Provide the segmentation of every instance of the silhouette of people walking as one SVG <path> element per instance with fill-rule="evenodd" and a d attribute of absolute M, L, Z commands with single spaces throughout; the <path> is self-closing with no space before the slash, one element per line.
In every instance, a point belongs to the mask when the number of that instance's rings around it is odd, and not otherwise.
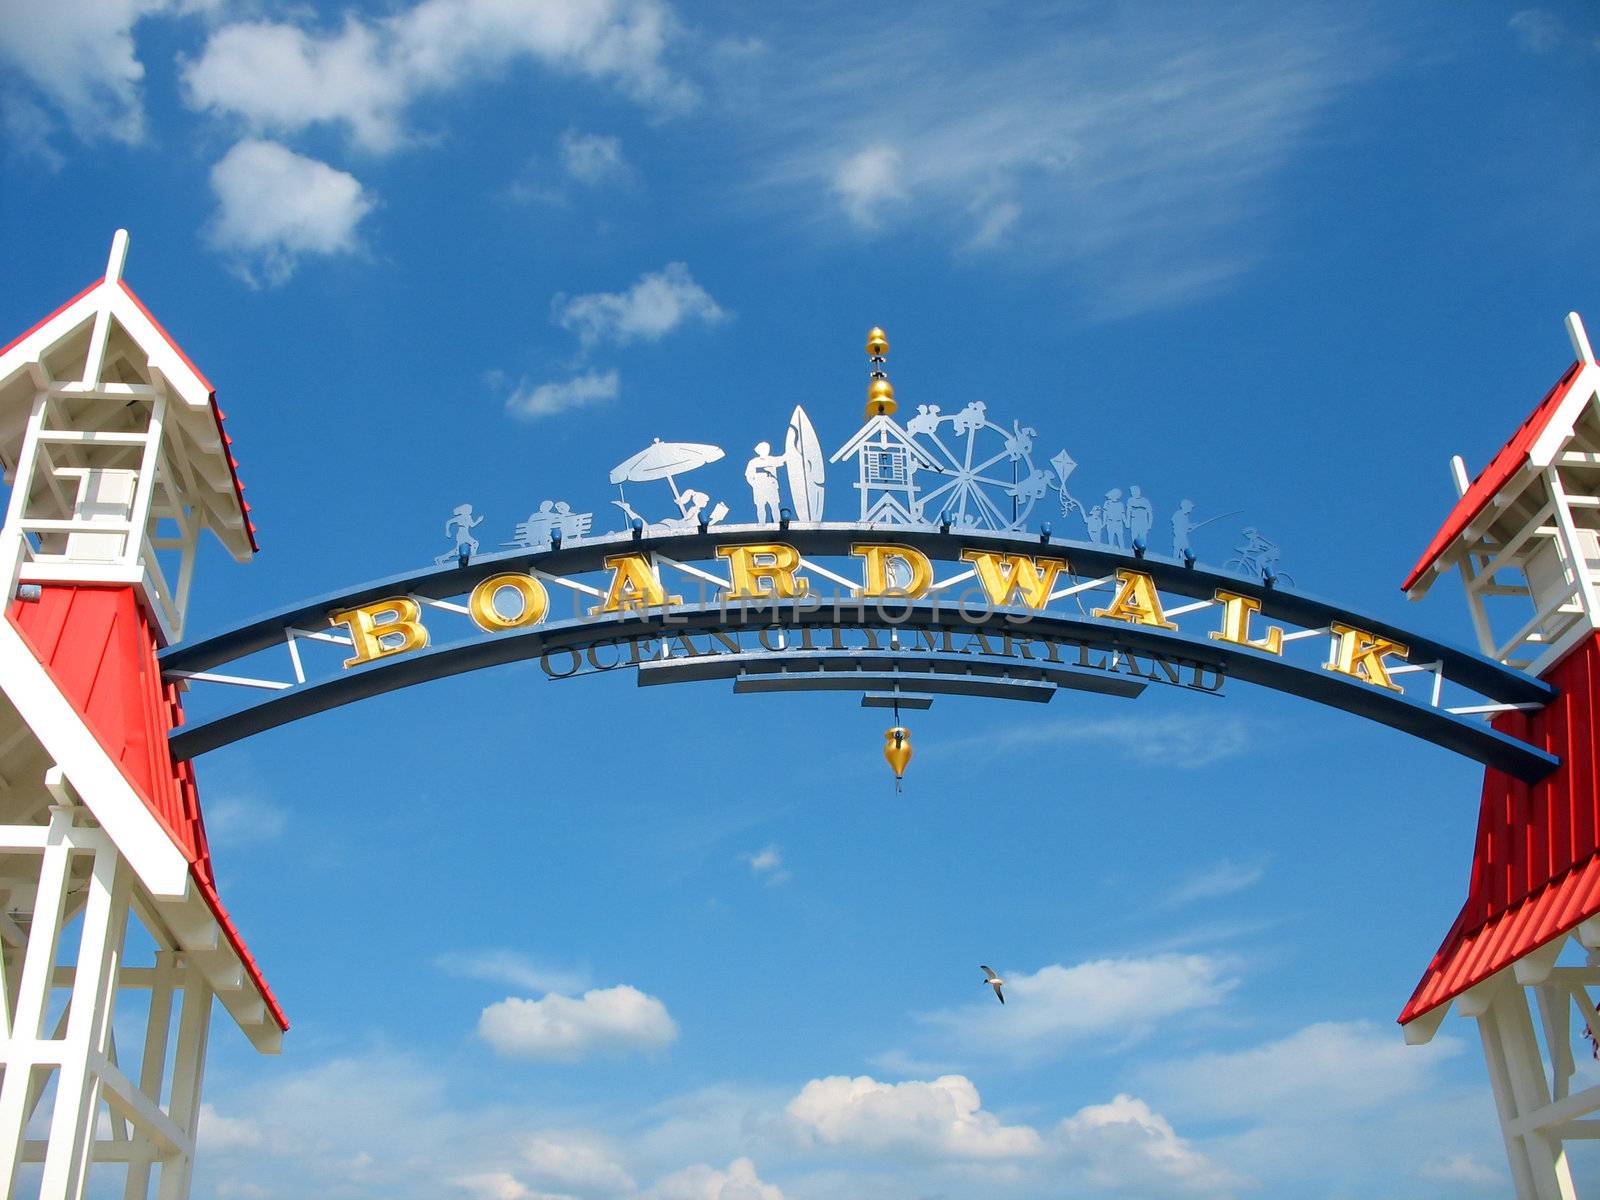
<path fill-rule="evenodd" d="M 1111 489 L 1106 495 L 1102 511 L 1106 544 L 1121 548 L 1125 546 L 1125 534 L 1127 526 L 1127 511 L 1122 499 L 1121 489 Z"/>
<path fill-rule="evenodd" d="M 1084 520 L 1089 539 L 1092 543 L 1097 544 L 1101 543 L 1103 530 L 1105 525 L 1101 506 L 1097 505 L 1084 511 Z"/>
<path fill-rule="evenodd" d="M 1150 532 L 1153 525 L 1153 507 L 1150 500 L 1142 495 L 1140 487 L 1134 484 L 1130 489 L 1130 498 L 1128 502 L 1128 517 L 1133 544 L 1143 547 L 1148 546 Z"/>

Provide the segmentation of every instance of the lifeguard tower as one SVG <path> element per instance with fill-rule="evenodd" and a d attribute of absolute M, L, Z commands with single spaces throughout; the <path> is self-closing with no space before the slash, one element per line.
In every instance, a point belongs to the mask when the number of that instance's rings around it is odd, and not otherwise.
<path fill-rule="evenodd" d="M 10 490 L 0 540 L 0 576 L 7 619 L 0 620 L 0 1095 L 0 1193 L 68 1200 L 121 1183 L 125 1198 L 188 1196 L 210 1019 L 215 998 L 259 1051 L 275 1053 L 288 1023 L 219 898 L 192 768 L 171 758 L 166 737 L 182 720 L 178 686 L 162 680 L 155 653 L 181 635 L 199 538 L 208 529 L 240 561 L 256 552 L 255 535 L 212 387 L 122 280 L 128 235 L 117 232 L 104 276 L 0 352 L 0 463 Z M 143 1028 L 134 1044 L 119 1043 L 115 1029 Z"/>
<path fill-rule="evenodd" d="M 1497 705 L 1492 718 L 1497 727 L 1560 757 L 1562 766 L 1535 785 L 1486 769 L 1467 901 L 1399 1019 L 1410 1043 L 1429 1041 L 1451 1008 L 1477 1021 L 1518 1200 L 1573 1200 L 1577 1195 L 1563 1146 L 1568 1140 L 1600 1138 L 1600 1085 L 1573 1090 L 1578 1054 L 1588 1056 L 1600 1029 L 1591 988 L 1600 986 L 1600 571 L 1600 369 L 1578 314 L 1570 314 L 1567 327 L 1577 358 L 1499 453 L 1471 482 L 1459 455 L 1451 464 L 1459 501 L 1402 586 L 1412 599 L 1420 599 L 1440 575 L 1459 570 L 1483 653 L 1541 677 L 1559 691 L 1554 703 L 1531 713 Z"/>

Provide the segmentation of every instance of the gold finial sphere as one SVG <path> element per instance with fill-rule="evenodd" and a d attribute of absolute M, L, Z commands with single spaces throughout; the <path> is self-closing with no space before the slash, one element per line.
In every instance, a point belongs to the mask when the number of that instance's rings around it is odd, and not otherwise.
<path fill-rule="evenodd" d="M 889 344 L 884 330 L 880 327 L 873 327 L 868 334 L 865 350 L 870 357 L 879 358 L 886 356 L 889 351 Z"/>
<path fill-rule="evenodd" d="M 897 408 L 894 396 L 894 388 L 887 378 L 875 376 L 869 384 L 867 396 L 866 416 L 893 415 Z"/>

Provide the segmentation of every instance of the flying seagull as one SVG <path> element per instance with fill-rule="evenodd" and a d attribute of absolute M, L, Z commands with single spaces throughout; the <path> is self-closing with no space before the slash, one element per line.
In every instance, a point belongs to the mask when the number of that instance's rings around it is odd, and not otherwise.
<path fill-rule="evenodd" d="M 1003 1004 L 1005 1003 L 1002 988 L 1004 980 L 999 976 L 987 965 L 980 965 L 980 969 L 984 972 L 988 984 L 993 987 L 997 999 Z"/>

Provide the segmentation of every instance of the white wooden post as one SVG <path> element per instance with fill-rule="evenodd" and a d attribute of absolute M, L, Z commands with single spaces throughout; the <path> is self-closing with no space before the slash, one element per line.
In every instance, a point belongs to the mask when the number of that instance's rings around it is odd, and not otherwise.
<path fill-rule="evenodd" d="M 51 988 L 70 861 L 68 838 L 73 819 L 71 809 L 54 805 L 47 833 L 10 1041 L 7 1046 L 7 1069 L 0 1087 L 0 1182 L 5 1183 L 5 1195 L 12 1194 L 30 1107 L 30 1093 L 35 1067 L 45 1047 L 41 1044 Z"/>
<path fill-rule="evenodd" d="M 1553 512 L 1560 535 L 1560 543 L 1566 554 L 1569 569 L 1573 572 L 1585 618 L 1590 629 L 1600 628 L 1600 600 L 1597 596 L 1594 583 L 1589 574 L 1586 555 L 1572 516 L 1569 501 L 1557 467 L 1552 465 L 1545 472 L 1553 503 Z"/>
<path fill-rule="evenodd" d="M 150 994 L 139 1086 L 155 1105 L 159 1106 L 165 1070 L 175 984 L 179 975 L 177 951 L 169 949 L 158 949 Z M 142 1129 L 136 1127 L 124 1194 L 125 1200 L 147 1200 L 152 1166 L 157 1156 L 154 1140 Z"/>
<path fill-rule="evenodd" d="M 93 1145 L 100 1086 L 95 1063 L 108 1049 L 111 1014 L 127 919 L 128 882 L 118 851 L 106 844 L 95 853 L 81 931 L 77 965 L 74 975 L 66 1035 L 59 1050 L 60 1066 L 40 1196 L 55 1200 L 81 1200 L 88 1181 L 88 1167 Z"/>
<path fill-rule="evenodd" d="M 183 1000 L 179 1030 L 179 1038 L 173 1070 L 169 1114 L 173 1122 L 186 1133 L 191 1147 L 195 1144 L 213 993 L 193 963 L 186 958 L 183 969 Z M 178 1154 L 163 1163 L 157 1200 L 187 1200 L 193 1165 L 192 1154 Z"/>
<path fill-rule="evenodd" d="M 152 402 L 145 443 L 142 453 L 135 493 L 129 512 L 130 531 L 123 557 L 126 562 L 136 564 L 142 559 L 166 413 L 166 398 L 164 393 L 157 393 Z"/>
<path fill-rule="evenodd" d="M 1525 992 L 1518 986 L 1502 986 L 1479 1020 L 1501 1120 L 1519 1200 L 1578 1200 L 1559 1135 L 1540 1129 L 1518 1130 L 1515 1123 L 1549 1106 L 1550 1098 Z"/>

